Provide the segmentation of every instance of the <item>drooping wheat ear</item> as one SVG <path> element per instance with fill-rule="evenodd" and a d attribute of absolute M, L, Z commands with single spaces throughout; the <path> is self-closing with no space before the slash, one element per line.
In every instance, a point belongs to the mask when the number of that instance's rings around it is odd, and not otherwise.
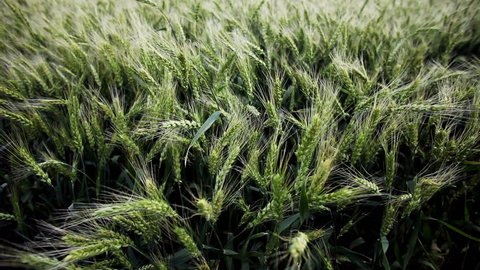
<path fill-rule="evenodd" d="M 280 118 L 279 117 L 278 110 L 272 101 L 271 102 L 270 100 L 266 102 L 265 107 L 268 118 L 268 120 L 264 123 L 268 126 L 270 126 L 274 128 L 280 128 L 281 122 Z"/>
<path fill-rule="evenodd" d="M 96 67 L 95 69 L 94 65 L 90 64 L 88 66 L 90 72 L 94 79 L 94 80 L 98 87 L 101 87 L 102 85 L 102 81 L 101 81 L 99 73 L 98 74 Z"/>
<path fill-rule="evenodd" d="M 39 130 L 43 131 L 46 134 L 51 137 L 55 136 L 55 134 L 51 129 L 51 128 L 47 122 L 43 116 L 42 118 L 42 114 L 38 112 L 36 112 L 31 114 L 32 122 L 35 126 L 39 127 Z"/>
<path fill-rule="evenodd" d="M 163 200 L 143 199 L 138 199 L 130 201 L 114 203 L 114 204 L 100 206 L 100 207 L 92 212 L 91 216 L 95 218 L 109 218 L 117 216 L 122 216 L 127 215 L 132 212 L 140 212 L 160 218 L 177 218 L 178 214 L 171 207 L 167 202 Z"/>
<path fill-rule="evenodd" d="M 410 144 L 412 148 L 416 150 L 419 142 L 419 132 L 421 121 L 420 123 L 421 118 L 418 114 L 415 116 L 410 118 L 406 127 L 406 135 L 408 139 L 408 143 Z"/>
<path fill-rule="evenodd" d="M 406 202 L 412 199 L 412 194 L 403 194 L 401 195 L 397 197 L 396 196 L 396 200 L 397 200 L 402 203 L 405 202 Z"/>
<path fill-rule="evenodd" d="M 70 99 L 67 105 L 69 113 L 69 121 L 71 133 L 71 135 L 73 139 L 73 143 L 76 149 L 75 150 L 82 154 L 83 150 L 83 143 L 82 136 L 81 134 L 79 124 L 80 126 L 80 112 L 79 101 L 75 93 L 71 92 Z"/>
<path fill-rule="evenodd" d="M 277 108 L 281 106 L 285 92 L 285 90 L 282 85 L 282 76 L 279 74 L 275 74 L 270 82 L 271 94 L 273 97 L 273 101 Z"/>
<path fill-rule="evenodd" d="M 140 148 L 132 137 L 128 132 L 119 132 L 114 135 L 113 140 L 113 141 L 118 140 L 122 145 L 127 152 L 131 157 L 135 156 L 140 153 Z"/>
<path fill-rule="evenodd" d="M 199 214 L 209 221 L 215 221 L 215 214 L 212 206 L 209 201 L 203 198 L 197 200 L 196 205 Z"/>
<path fill-rule="evenodd" d="M 433 180 L 428 178 L 420 178 L 418 182 L 412 195 L 412 198 L 409 202 L 404 210 L 403 215 L 405 217 L 409 215 L 414 211 L 420 208 L 422 204 L 426 201 L 442 187 L 442 183 Z"/>
<path fill-rule="evenodd" d="M 380 236 L 387 236 L 392 229 L 395 222 L 396 216 L 398 212 L 398 204 L 392 203 L 388 203 L 385 209 L 382 221 L 381 229 L 380 230 Z"/>
<path fill-rule="evenodd" d="M 307 192 L 310 197 L 313 194 L 320 194 L 323 190 L 325 186 L 325 184 L 332 170 L 333 166 L 334 159 L 332 158 L 325 158 L 327 159 L 318 158 L 317 163 L 314 174 L 309 178 L 309 188 Z"/>
<path fill-rule="evenodd" d="M 438 171 L 434 173 L 422 176 L 418 176 L 417 179 L 418 179 L 413 193 L 411 198 L 405 208 L 402 216 L 405 217 L 409 215 L 414 211 L 418 210 L 422 204 L 429 200 L 433 195 L 443 187 L 457 180 L 459 171 L 458 167 L 448 167 Z"/>
<path fill-rule="evenodd" d="M 364 156 L 364 160 L 363 162 L 367 164 L 370 163 L 378 150 L 378 148 L 376 144 L 376 140 L 372 140 L 376 129 L 383 117 L 381 114 L 382 110 L 377 107 L 374 107 L 365 119 L 361 119 L 356 122 L 357 127 L 358 131 L 357 137 L 355 141 L 351 158 L 351 163 L 355 164 L 360 161 L 360 157 Z"/>
<path fill-rule="evenodd" d="M 162 128 L 170 129 L 173 128 L 194 129 L 200 127 L 200 123 L 199 125 L 196 121 L 182 120 L 170 120 L 166 121 L 161 124 Z"/>
<path fill-rule="evenodd" d="M 150 241 L 154 239 L 158 239 L 161 235 L 160 227 L 159 224 L 158 219 L 144 216 L 143 213 L 138 212 L 134 212 L 128 214 L 124 216 L 114 216 L 112 219 L 113 222 L 121 227 L 127 231 L 131 231 L 141 236 L 146 242 Z"/>
<path fill-rule="evenodd" d="M 116 265 L 121 265 L 123 269 L 123 267 L 127 269 L 133 269 L 133 266 L 130 260 L 129 259 L 121 249 L 118 249 L 111 252 L 114 258 L 113 260 L 118 264 Z M 125 245 L 121 247 L 127 247 L 128 245 L 123 244 Z M 121 244 L 117 245 L 120 246 Z"/>
<path fill-rule="evenodd" d="M 62 237 L 62 241 L 68 245 L 73 246 L 80 246 L 87 245 L 89 241 L 90 238 L 86 236 L 76 233 L 71 233 L 69 232 Z"/>
<path fill-rule="evenodd" d="M 128 247 L 133 245 L 133 241 L 128 237 L 119 233 L 109 230 L 101 229 L 97 234 L 89 238 L 89 242 L 82 245 L 78 247 L 75 247 L 69 251 L 67 256 L 62 261 L 68 262 L 72 262 L 79 261 L 95 257 L 95 256 L 109 252 L 118 252 L 122 248 Z"/>
<path fill-rule="evenodd" d="M 92 111 L 88 118 L 88 121 L 91 128 L 91 132 L 93 133 L 98 148 L 97 153 L 99 154 L 99 158 L 101 158 L 106 154 L 105 149 L 106 149 L 105 140 L 105 135 L 103 129 L 101 125 L 101 121 L 103 121 L 103 119 L 98 112 L 99 111 Z"/>
<path fill-rule="evenodd" d="M 10 214 L 4 213 L 0 213 L 0 221 L 6 221 L 15 220 L 15 216 Z"/>
<path fill-rule="evenodd" d="M 392 140 L 390 148 L 388 145 L 389 143 L 385 141 L 382 141 L 382 146 L 384 151 L 385 161 L 385 172 L 386 170 L 385 183 L 386 187 L 389 189 L 391 188 L 394 182 L 395 177 L 397 170 L 397 155 L 399 142 L 398 138 L 394 137 Z"/>
<path fill-rule="evenodd" d="M 307 127 L 299 144 L 298 148 L 295 153 L 300 164 L 298 172 L 297 180 L 295 182 L 295 186 L 297 190 L 302 186 L 306 178 L 307 174 L 312 158 L 315 148 L 316 150 L 318 140 L 319 140 L 321 129 L 321 120 L 320 115 L 316 114 L 312 117 L 311 121 Z"/>
<path fill-rule="evenodd" d="M 253 179 L 256 184 L 263 189 L 266 189 L 268 184 L 265 177 L 263 177 L 260 173 L 259 163 L 260 153 L 261 155 L 260 148 L 259 150 L 256 146 L 252 146 L 255 147 L 249 153 L 249 157 L 247 163 L 244 168 L 244 170 L 242 174 L 242 182 L 249 178 Z"/>
<path fill-rule="evenodd" d="M 52 184 L 52 182 L 47 173 L 40 167 L 31 154 L 26 148 L 20 145 L 16 146 L 15 145 L 16 151 L 16 155 L 17 153 L 22 163 L 28 167 L 34 174 L 38 176 L 41 180 L 50 185 Z"/>
<path fill-rule="evenodd" d="M 181 165 L 181 157 L 179 147 L 176 147 L 174 146 L 170 148 L 171 152 L 171 158 L 172 168 L 174 176 L 174 181 L 177 183 L 182 183 L 182 177 L 181 172 L 182 174 Z"/>
<path fill-rule="evenodd" d="M 333 270 L 335 269 L 333 263 L 332 264 L 332 259 L 326 254 L 325 253 L 327 252 L 321 252 L 321 259 L 326 270 Z"/>
<path fill-rule="evenodd" d="M 60 265 L 61 263 L 56 259 L 41 254 L 35 253 L 37 254 L 29 253 L 23 253 L 19 255 L 19 262 L 24 265 L 27 266 L 37 269 L 46 269 L 44 270 L 50 269 L 54 269 Z M 66 267 L 66 269 L 75 269 L 75 267 Z"/>
<path fill-rule="evenodd" d="M 26 98 L 23 94 L 18 91 L 16 91 L 0 85 L 0 93 L 9 97 L 11 97 L 17 99 L 21 101 L 25 100 Z"/>
<path fill-rule="evenodd" d="M 243 57 L 239 59 L 238 63 L 238 67 L 240 74 L 241 77 L 243 81 L 243 84 L 246 95 L 250 100 L 254 97 L 254 77 L 255 77 L 253 69 L 253 65 L 252 65 L 250 60 L 244 57 Z"/>
<path fill-rule="evenodd" d="M 352 218 L 348 221 L 342 226 L 338 234 L 337 238 L 340 238 L 350 231 L 357 221 L 353 218 Z"/>
<path fill-rule="evenodd" d="M 317 230 L 306 231 L 304 232 L 307 236 L 309 240 L 309 241 L 313 241 L 318 239 L 326 235 L 327 231 L 323 229 L 315 229 Z"/>
<path fill-rule="evenodd" d="M 278 133 L 275 133 L 272 138 L 268 148 L 267 157 L 266 156 L 265 167 L 263 173 L 264 177 L 268 177 L 276 172 L 278 168 L 278 163 L 280 152 L 280 143 L 277 143 L 278 139 Z"/>
<path fill-rule="evenodd" d="M 2 108 L 0 108 L 0 117 L 2 117 L 12 121 L 17 122 L 26 127 L 32 127 L 33 123 L 31 123 L 33 122 L 23 115 L 19 113 L 16 113 L 10 110 L 6 110 Z"/>
<path fill-rule="evenodd" d="M 360 186 L 361 187 L 369 191 L 374 193 L 379 194 L 381 189 L 380 188 L 377 184 L 373 182 L 363 178 L 359 177 L 354 177 L 353 182 Z"/>
<path fill-rule="evenodd" d="M 305 255 L 308 245 L 309 241 L 310 241 L 308 235 L 302 232 L 298 232 L 295 237 L 294 237 L 290 240 L 290 244 L 288 250 L 289 253 L 294 262 L 299 262 L 304 255 Z"/>
<path fill-rule="evenodd" d="M 39 167 L 45 170 L 48 169 L 52 169 L 56 172 L 63 175 L 68 177 L 72 180 L 76 179 L 75 178 L 75 169 L 69 167 L 71 166 L 59 160 L 52 156 L 47 155 L 49 154 L 44 154 L 44 161 L 38 163 Z"/>
<path fill-rule="evenodd" d="M 218 169 L 221 157 L 222 152 L 227 145 L 232 143 L 236 136 L 238 136 L 239 131 L 242 127 L 241 123 L 234 121 L 236 122 L 230 123 L 228 127 L 222 135 L 214 145 L 210 153 L 209 158 L 209 170 L 212 175 L 218 173 Z"/>
<path fill-rule="evenodd" d="M 107 62 L 110 66 L 110 70 L 112 70 L 114 80 L 119 87 L 123 87 L 123 79 L 121 66 L 120 66 L 118 57 L 115 53 L 114 47 L 111 45 L 107 43 L 103 44 L 103 55 L 107 61 Z"/>
<path fill-rule="evenodd" d="M 157 200 L 161 199 L 162 190 L 163 188 L 158 186 L 158 185 L 153 179 L 153 177 L 151 177 L 147 176 L 143 181 L 144 189 L 145 189 L 145 193 L 151 198 L 157 199 Z"/>
<path fill-rule="evenodd" d="M 161 153 L 161 156 L 165 156 L 168 148 L 166 146 L 165 148 L 165 143 L 163 140 L 159 139 L 157 140 L 156 140 L 152 147 L 150 149 L 145 159 L 148 162 L 152 161 L 155 157 L 157 154 Z M 163 161 L 163 159 L 160 160 Z"/>
<path fill-rule="evenodd" d="M 349 204 L 353 202 L 361 195 L 365 193 L 364 189 L 362 188 L 343 187 L 339 189 L 329 193 L 319 194 L 315 194 L 310 201 L 311 205 L 314 209 L 316 208 L 320 210 L 325 210 L 325 205 L 330 204 L 335 204 L 339 206 L 344 206 Z"/>
<path fill-rule="evenodd" d="M 269 203 L 262 209 L 258 212 L 256 218 L 250 222 L 249 226 L 253 227 L 269 219 L 279 220 L 283 217 L 285 206 L 291 197 L 289 188 L 285 185 L 284 181 L 283 176 L 279 174 L 276 174 L 269 178 L 271 182 L 271 199 Z"/>
<path fill-rule="evenodd" d="M 217 175 L 214 189 L 214 193 L 223 189 L 225 181 L 227 175 L 231 169 L 235 160 L 240 153 L 241 147 L 241 146 L 237 144 L 238 145 L 233 145 L 229 148 L 229 152 L 227 157 L 223 165 Z"/>
<path fill-rule="evenodd" d="M 156 265 L 151 264 L 147 264 L 140 267 L 136 269 L 138 270 L 153 270 L 158 269 L 154 266 Z M 139 1 L 141 0 L 136 0 Z M 165 269 L 167 269 L 166 267 Z"/>
<path fill-rule="evenodd" d="M 198 258 L 202 256 L 202 255 L 195 242 L 191 236 L 184 228 L 177 226 L 176 225 L 173 229 L 174 233 L 175 233 L 179 240 L 188 251 L 193 258 Z"/>
<path fill-rule="evenodd" d="M 215 192 L 212 199 L 212 206 L 214 213 L 214 220 L 216 221 L 223 210 L 224 206 L 225 198 L 226 194 L 225 194 L 224 190 L 218 190 L 220 191 Z"/>
<path fill-rule="evenodd" d="M 338 51 L 331 55 L 332 61 L 332 66 L 336 72 L 336 76 L 340 82 L 344 85 L 343 91 L 347 93 L 350 99 L 355 99 L 361 96 L 361 93 L 355 85 L 353 81 L 350 76 L 350 68 L 349 63 L 347 63 L 348 59 Z"/>
<path fill-rule="evenodd" d="M 96 143 L 95 136 L 93 129 L 93 128 L 90 122 L 89 116 L 88 114 L 86 115 L 82 115 L 81 123 L 87 139 L 88 144 L 92 149 L 94 148 Z"/>

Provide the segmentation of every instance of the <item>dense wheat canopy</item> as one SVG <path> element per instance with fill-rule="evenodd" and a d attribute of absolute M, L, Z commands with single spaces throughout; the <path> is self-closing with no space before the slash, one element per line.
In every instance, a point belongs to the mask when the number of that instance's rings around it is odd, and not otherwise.
<path fill-rule="evenodd" d="M 478 210 L 480 169 L 480 1 L 374 0 L 367 1 L 201 0 L 5 0 L 0 3 L 0 235 L 0 265 L 38 269 L 405 269 L 437 269 L 463 263 L 464 267 L 476 262 L 480 239 Z"/>

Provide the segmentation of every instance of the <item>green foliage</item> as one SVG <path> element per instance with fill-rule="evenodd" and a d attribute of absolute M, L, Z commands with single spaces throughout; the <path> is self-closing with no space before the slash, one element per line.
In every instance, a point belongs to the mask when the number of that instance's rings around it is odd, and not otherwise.
<path fill-rule="evenodd" d="M 298 269 L 380 268 L 391 269 L 436 269 L 452 267 L 457 262 L 478 264 L 474 251 L 479 249 L 478 197 L 480 145 L 480 2 L 476 0 L 452 1 L 304 1 L 268 0 L 216 1 L 99 0 L 87 1 L 47 0 L 7 1 L 0 2 L 0 224 L 2 231 L 1 239 L 17 244 L 1 247 L 0 265 L 44 269 Z"/>

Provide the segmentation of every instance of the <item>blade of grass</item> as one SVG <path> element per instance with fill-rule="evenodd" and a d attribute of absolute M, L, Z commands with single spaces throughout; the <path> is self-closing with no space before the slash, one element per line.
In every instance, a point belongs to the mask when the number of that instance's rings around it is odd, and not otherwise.
<path fill-rule="evenodd" d="M 216 120 L 220 117 L 221 113 L 220 111 L 215 111 L 217 112 L 212 113 L 209 117 L 199 129 L 194 136 L 187 149 L 184 160 L 186 166 L 188 154 L 190 149 L 198 140 L 212 125 Z"/>
<path fill-rule="evenodd" d="M 480 243 L 480 238 L 475 237 L 470 235 L 471 234 L 466 233 L 458 228 L 446 222 L 435 218 L 429 217 L 426 219 L 429 220 L 435 221 L 446 227 L 451 230 L 473 241 L 478 242 Z"/>

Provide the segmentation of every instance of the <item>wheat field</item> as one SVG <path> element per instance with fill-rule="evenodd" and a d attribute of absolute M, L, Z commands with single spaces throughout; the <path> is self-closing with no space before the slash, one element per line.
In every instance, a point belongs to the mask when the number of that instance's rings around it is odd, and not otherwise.
<path fill-rule="evenodd" d="M 480 1 L 376 0 L 357 1 L 217 0 L 77 0 L 3 0 L 0 7 L 0 266 L 33 269 L 448 269 L 459 264 L 465 269 L 477 269 L 480 249 L 480 215 L 478 211 L 480 167 Z"/>

